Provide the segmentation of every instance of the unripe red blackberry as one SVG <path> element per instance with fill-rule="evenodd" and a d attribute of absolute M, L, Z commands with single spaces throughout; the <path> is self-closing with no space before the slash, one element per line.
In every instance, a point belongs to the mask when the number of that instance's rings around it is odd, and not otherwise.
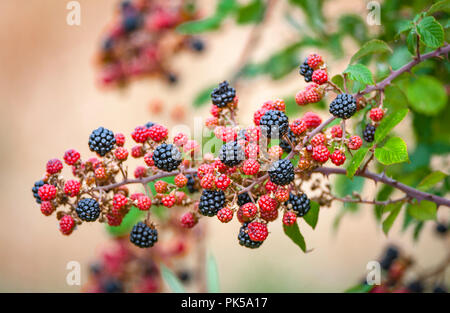
<path fill-rule="evenodd" d="M 116 145 L 120 147 L 124 146 L 125 142 L 125 136 L 121 133 L 116 133 L 114 137 L 115 137 L 116 141 Z"/>
<path fill-rule="evenodd" d="M 264 108 L 259 108 L 254 114 L 254 123 L 257 127 L 258 126 L 260 125 L 260 121 L 262 117 L 270 109 Z"/>
<path fill-rule="evenodd" d="M 216 107 L 218 106 L 212 105 L 214 106 L 211 106 L 210 112 L 212 116 L 218 118 L 220 114 L 220 110 L 221 112 L 220 108 Z"/>
<path fill-rule="evenodd" d="M 261 133 L 269 138 L 276 138 L 276 137 L 280 138 L 288 132 L 289 127 L 289 123 L 288 118 L 285 113 L 277 110 L 269 110 L 261 117 L 260 124 Z"/>
<path fill-rule="evenodd" d="M 89 146 L 90 150 L 95 152 L 101 156 L 103 156 L 114 148 L 116 141 L 115 137 L 113 132 L 103 127 L 99 127 L 98 129 L 94 130 L 91 134 L 89 138 Z"/>
<path fill-rule="evenodd" d="M 259 162 L 255 159 L 248 159 L 244 161 L 242 168 L 243 173 L 246 175 L 255 175 L 259 172 L 260 166 Z"/>
<path fill-rule="evenodd" d="M 70 197 L 74 197 L 78 195 L 79 194 L 81 185 L 79 181 L 75 180 L 67 180 L 64 185 L 64 193 Z"/>
<path fill-rule="evenodd" d="M 357 107 L 355 98 L 350 94 L 339 94 L 330 104 L 329 111 L 333 116 L 344 119 L 348 119 L 356 113 Z"/>
<path fill-rule="evenodd" d="M 270 222 L 276 220 L 278 217 L 278 209 L 276 208 L 268 211 L 261 211 L 260 213 L 260 217 L 264 220 L 268 222 Z"/>
<path fill-rule="evenodd" d="M 248 223 L 244 223 L 240 229 L 238 236 L 238 240 L 240 245 L 252 249 L 260 247 L 263 242 L 264 241 L 253 241 L 249 236 L 247 227 Z"/>
<path fill-rule="evenodd" d="M 141 145 L 137 145 L 137 146 L 132 147 L 131 152 L 132 157 L 134 158 L 138 158 L 142 157 L 144 152 L 143 153 L 143 149 Z"/>
<path fill-rule="evenodd" d="M 153 155 L 153 160 L 156 167 L 164 171 L 169 172 L 173 171 L 178 168 L 181 163 L 182 159 L 181 153 L 175 145 L 165 143 L 160 145 L 154 150 Z"/>
<path fill-rule="evenodd" d="M 318 69 L 319 70 L 315 70 L 312 75 L 312 80 L 313 82 L 318 84 L 321 85 L 327 82 L 328 80 L 328 75 L 326 70 Z"/>
<path fill-rule="evenodd" d="M 225 174 L 221 174 L 215 178 L 215 183 L 216 187 L 222 190 L 226 190 L 231 183 L 231 179 Z"/>
<path fill-rule="evenodd" d="M 355 135 L 350 137 L 347 145 L 349 149 L 354 150 L 358 150 L 362 145 L 362 139 L 358 136 Z"/>
<path fill-rule="evenodd" d="M 65 163 L 68 165 L 74 165 L 80 158 L 80 153 L 77 151 L 73 149 L 70 149 L 66 151 L 63 158 L 64 158 Z"/>
<path fill-rule="evenodd" d="M 114 154 L 117 160 L 122 161 L 126 160 L 128 156 L 128 152 L 126 148 L 118 146 L 114 151 Z"/>
<path fill-rule="evenodd" d="M 293 181 L 295 176 L 294 169 L 294 168 L 290 160 L 286 159 L 284 159 L 273 162 L 268 171 L 270 179 L 274 184 L 279 185 L 283 185 L 281 186 L 287 185 Z"/>
<path fill-rule="evenodd" d="M 383 118 L 384 114 L 384 110 L 380 108 L 372 108 L 369 113 L 369 117 L 375 122 L 377 122 L 381 120 Z"/>
<path fill-rule="evenodd" d="M 278 145 L 274 145 L 269 148 L 268 153 L 269 157 L 274 160 L 277 160 L 281 158 L 284 152 L 282 148 Z"/>
<path fill-rule="evenodd" d="M 269 180 L 268 180 L 266 184 L 265 183 L 265 188 L 268 193 L 269 191 L 269 193 L 274 191 L 277 190 L 278 186 Z"/>
<path fill-rule="evenodd" d="M 308 66 L 312 68 L 312 69 L 316 69 L 322 65 L 324 63 L 322 58 L 320 55 L 316 54 L 310 54 L 307 58 L 307 62 Z"/>
<path fill-rule="evenodd" d="M 106 214 L 107 222 L 109 226 L 113 226 L 113 227 L 121 225 L 122 221 L 123 221 L 123 217 L 122 215 L 118 215 L 118 216 L 110 214 Z"/>
<path fill-rule="evenodd" d="M 314 146 L 312 155 L 313 159 L 321 163 L 322 163 L 326 162 L 329 158 L 330 157 L 330 153 L 328 149 L 325 145 L 319 145 L 315 147 Z"/>
<path fill-rule="evenodd" d="M 260 209 L 260 212 L 271 211 L 277 208 L 277 204 L 276 200 L 272 198 L 268 195 L 262 195 L 258 200 L 258 205 Z"/>
<path fill-rule="evenodd" d="M 135 225 L 134 225 L 132 230 L 130 234 L 130 241 L 135 245 L 141 248 L 146 248 L 151 247 L 157 242 L 158 238 L 158 233 L 156 229 L 152 227 L 149 226 L 143 222 L 139 222 Z"/>
<path fill-rule="evenodd" d="M 299 90 L 295 96 L 295 100 L 298 105 L 301 106 L 307 105 L 309 103 L 306 97 L 306 92 L 304 90 Z"/>
<path fill-rule="evenodd" d="M 174 180 L 175 184 L 178 188 L 181 188 L 185 187 L 188 181 L 187 177 L 183 174 L 181 173 L 176 176 L 175 176 Z"/>
<path fill-rule="evenodd" d="M 239 143 L 232 141 L 234 142 L 229 142 L 224 144 L 221 148 L 219 155 L 219 160 L 220 158 L 221 162 L 230 167 L 236 166 L 240 164 L 245 158 L 245 152 L 242 146 L 238 144 Z"/>
<path fill-rule="evenodd" d="M 176 191 L 175 194 L 175 204 L 179 205 L 183 204 L 183 202 L 187 197 L 185 193 L 186 192 L 180 191 Z"/>
<path fill-rule="evenodd" d="M 196 216 L 193 212 L 187 212 L 183 214 L 180 219 L 180 225 L 184 228 L 192 228 L 197 224 L 198 220 Z"/>
<path fill-rule="evenodd" d="M 363 132 L 363 137 L 366 142 L 373 142 L 375 138 L 375 134 L 376 128 L 374 125 L 370 124 L 367 124 Z"/>
<path fill-rule="evenodd" d="M 289 191 L 285 188 L 281 188 L 281 187 L 277 189 L 275 193 L 275 198 L 278 202 L 282 203 L 288 200 L 289 198 Z"/>
<path fill-rule="evenodd" d="M 250 202 L 243 205 L 240 209 L 242 212 L 242 220 L 245 221 L 249 221 L 255 218 L 258 211 L 258 209 L 256 205 L 254 203 Z"/>
<path fill-rule="evenodd" d="M 343 134 L 343 130 L 342 129 L 339 125 L 336 125 L 331 128 L 331 134 L 333 138 L 341 138 Z"/>
<path fill-rule="evenodd" d="M 168 135 L 168 130 L 166 127 L 156 124 L 158 125 L 153 125 L 153 126 L 149 128 L 149 139 L 150 137 L 153 141 L 158 142 L 162 141 L 166 139 Z"/>
<path fill-rule="evenodd" d="M 216 106 L 220 108 L 226 107 L 229 103 L 232 103 L 236 95 L 236 93 L 235 89 L 230 86 L 229 85 L 227 81 L 223 81 L 221 84 L 212 91 L 211 96 L 212 103 Z"/>
<path fill-rule="evenodd" d="M 137 200 L 136 206 L 137 206 L 139 210 L 146 211 L 148 211 L 150 208 L 152 204 L 152 202 L 150 198 L 148 196 L 144 195 L 140 197 Z"/>
<path fill-rule="evenodd" d="M 231 221 L 233 217 L 233 212 L 230 208 L 226 207 L 224 207 L 217 212 L 217 216 L 219 220 L 223 223 L 227 223 Z"/>
<path fill-rule="evenodd" d="M 255 143 L 249 143 L 245 148 L 245 154 L 247 158 L 252 159 L 257 159 L 259 152 L 259 145 Z"/>
<path fill-rule="evenodd" d="M 207 174 L 213 174 L 214 172 L 214 167 L 210 164 L 203 164 L 198 167 L 197 172 L 198 178 L 201 179 Z"/>
<path fill-rule="evenodd" d="M 202 215 L 207 216 L 212 216 L 216 215 L 219 210 L 225 206 L 225 193 L 221 190 L 203 190 L 200 200 L 199 205 L 199 211 Z"/>
<path fill-rule="evenodd" d="M 168 183 L 165 181 L 159 180 L 155 182 L 154 186 L 157 193 L 161 193 L 163 194 L 167 192 Z"/>
<path fill-rule="evenodd" d="M 41 200 L 44 201 L 50 201 L 56 198 L 57 190 L 55 186 L 47 184 L 45 184 L 38 189 L 38 194 Z"/>
<path fill-rule="evenodd" d="M 66 235 L 70 235 L 72 232 L 75 226 L 75 223 L 73 218 L 69 215 L 64 215 L 59 222 L 59 227 L 62 234 Z"/>
<path fill-rule="evenodd" d="M 40 209 L 43 215 L 48 216 L 52 214 L 55 209 L 52 203 L 53 202 L 47 201 L 42 201 L 41 206 L 40 204 Z"/>
<path fill-rule="evenodd" d="M 47 173 L 51 175 L 59 173 L 62 170 L 63 166 L 62 162 L 58 159 L 54 158 L 56 159 L 52 159 L 47 162 L 46 167 Z"/>
<path fill-rule="evenodd" d="M 174 137 L 173 142 L 176 146 L 180 147 L 184 146 L 187 142 L 189 138 L 188 138 L 186 134 L 182 133 L 179 133 Z"/>
<path fill-rule="evenodd" d="M 322 133 L 317 133 L 313 138 L 312 137 L 310 141 L 313 147 L 320 145 L 325 145 L 326 143 L 326 138 L 324 134 Z"/>
<path fill-rule="evenodd" d="M 291 193 L 289 199 L 285 204 L 287 208 L 293 210 L 299 218 L 305 215 L 310 209 L 310 201 L 306 194 L 294 195 L 296 194 Z"/>
<path fill-rule="evenodd" d="M 294 134 L 298 136 L 303 134 L 308 128 L 306 122 L 301 119 L 296 119 L 290 124 L 290 128 Z"/>
<path fill-rule="evenodd" d="M 87 222 L 91 222 L 96 221 L 100 214 L 100 208 L 99 204 L 95 199 L 91 198 L 84 198 L 79 201 L 77 205 L 76 210 L 78 217 L 82 220 Z"/>
<path fill-rule="evenodd" d="M 315 128 L 319 126 L 322 122 L 322 119 L 316 114 L 312 112 L 306 112 L 302 118 L 302 119 L 306 124 L 308 128 Z"/>
<path fill-rule="evenodd" d="M 332 163 L 338 166 L 339 166 L 345 163 L 346 157 L 344 152 L 340 150 L 335 150 L 331 155 L 330 159 L 331 158 Z"/>
<path fill-rule="evenodd" d="M 319 102 L 323 98 L 324 92 L 316 83 L 312 83 L 307 86 L 306 89 L 304 93 L 304 97 L 305 97 L 307 103 L 315 103 Z"/>
<path fill-rule="evenodd" d="M 258 222 L 252 222 L 247 225 L 247 232 L 251 240 L 256 241 L 262 242 L 267 238 L 268 234 L 267 224 L 262 223 Z"/>
<path fill-rule="evenodd" d="M 166 195 L 162 197 L 162 203 L 165 207 L 170 208 L 174 205 L 175 205 L 176 201 L 175 195 L 172 193 L 167 195 Z"/>
<path fill-rule="evenodd" d="M 203 189 L 213 189 L 215 185 L 214 186 L 215 176 L 212 174 L 207 174 L 201 179 L 200 184 Z"/>
<path fill-rule="evenodd" d="M 301 170 L 305 170 L 309 168 L 311 164 L 310 160 L 304 157 L 300 157 L 298 164 L 298 168 Z"/>
<path fill-rule="evenodd" d="M 154 166 L 153 156 L 153 152 L 149 152 L 145 154 L 144 159 L 145 163 L 150 167 Z"/>
<path fill-rule="evenodd" d="M 284 225 L 288 226 L 292 226 L 296 222 L 297 216 L 293 211 L 285 211 L 284 215 L 282 220 Z"/>
<path fill-rule="evenodd" d="M 131 134 L 131 135 L 133 139 L 136 143 L 142 143 L 146 142 L 150 135 L 150 131 L 147 127 L 143 126 L 139 126 L 135 128 L 135 129 Z"/>
<path fill-rule="evenodd" d="M 142 178 L 147 176 L 147 170 L 146 168 L 142 166 L 138 166 L 138 168 L 137 166 L 134 172 L 134 177 L 137 179 Z"/>
<path fill-rule="evenodd" d="M 259 141 L 261 130 L 259 126 L 249 126 L 245 131 L 245 138 L 248 142 L 257 144 Z"/>
<path fill-rule="evenodd" d="M 96 168 L 94 172 L 95 177 L 100 180 L 106 179 L 107 175 L 105 168 L 102 166 L 97 168 Z"/>

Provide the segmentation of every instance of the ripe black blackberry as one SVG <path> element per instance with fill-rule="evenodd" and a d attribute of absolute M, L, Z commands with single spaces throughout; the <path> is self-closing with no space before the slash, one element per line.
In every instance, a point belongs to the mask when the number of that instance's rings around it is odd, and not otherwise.
<path fill-rule="evenodd" d="M 102 283 L 102 290 L 106 293 L 122 293 L 124 292 L 124 288 L 122 282 L 114 278 L 110 278 L 103 282 Z"/>
<path fill-rule="evenodd" d="M 424 290 L 424 286 L 422 282 L 418 280 L 412 282 L 407 285 L 407 289 L 412 293 L 422 293 Z"/>
<path fill-rule="evenodd" d="M 240 228 L 238 236 L 239 243 L 240 245 L 248 248 L 253 249 L 260 247 L 263 242 L 264 241 L 255 241 L 251 240 L 247 232 L 247 227 L 248 223 L 244 223 Z"/>
<path fill-rule="evenodd" d="M 99 204 L 95 199 L 91 198 L 84 198 L 79 201 L 77 205 L 76 211 L 79 218 L 84 221 L 89 222 L 96 221 L 100 214 L 100 208 Z"/>
<path fill-rule="evenodd" d="M 357 107 L 355 98 L 352 95 L 348 94 L 340 94 L 330 103 L 329 112 L 334 116 L 340 118 L 347 119 L 354 115 L 356 113 Z"/>
<path fill-rule="evenodd" d="M 220 159 L 222 163 L 230 167 L 232 167 L 240 164 L 245 158 L 245 153 L 243 147 L 236 142 L 237 141 L 233 141 L 231 142 L 225 143 L 221 148 L 219 155 L 219 159 Z"/>
<path fill-rule="evenodd" d="M 239 206 L 241 206 L 247 203 L 253 202 L 252 201 L 249 194 L 246 192 L 238 195 L 238 199 L 237 202 Z"/>
<path fill-rule="evenodd" d="M 382 269 L 387 270 L 391 267 L 392 263 L 397 259 L 399 255 L 399 251 L 397 247 L 393 246 L 389 246 L 386 250 L 380 262 Z"/>
<path fill-rule="evenodd" d="M 296 213 L 298 217 L 301 217 L 305 215 L 310 209 L 310 201 L 308 197 L 304 194 L 297 195 L 290 193 L 289 200 L 284 204 L 289 208 L 290 208 Z"/>
<path fill-rule="evenodd" d="M 273 163 L 272 164 L 268 171 L 270 179 L 270 181 L 277 185 L 286 185 L 290 183 L 294 180 L 295 175 L 294 171 L 294 167 L 289 159 L 282 159 L 282 160 L 278 160 Z"/>
<path fill-rule="evenodd" d="M 289 122 L 288 118 L 284 112 L 276 110 L 269 110 L 261 117 L 260 122 L 261 133 L 269 138 L 275 138 L 277 134 L 279 139 L 288 132 L 289 126 Z"/>
<path fill-rule="evenodd" d="M 158 238 L 158 234 L 157 229 L 151 227 L 144 223 L 144 222 L 141 221 L 134 225 L 129 237 L 131 242 L 135 245 L 141 248 L 146 248 L 151 247 L 157 242 Z"/>
<path fill-rule="evenodd" d="M 148 122 L 144 125 L 148 128 L 150 128 L 155 125 L 155 123 L 150 121 Z"/>
<path fill-rule="evenodd" d="M 291 146 L 287 140 L 281 139 L 279 145 L 283 150 L 283 151 L 287 153 L 291 152 L 292 149 Z M 296 138 L 295 135 L 289 127 L 287 134 L 287 135 L 289 139 L 292 143 L 295 143 Z"/>
<path fill-rule="evenodd" d="M 204 42 L 201 39 L 197 38 L 193 38 L 192 40 L 191 38 L 190 44 L 191 48 L 195 51 L 200 52 L 204 50 L 205 46 Z"/>
<path fill-rule="evenodd" d="M 38 193 L 39 188 L 45 184 L 43 180 L 40 180 L 35 182 L 33 187 L 32 190 L 33 195 L 35 199 L 38 204 L 41 204 L 42 201 L 41 198 Z"/>
<path fill-rule="evenodd" d="M 207 216 L 215 216 L 219 210 L 223 208 L 225 204 L 225 193 L 221 190 L 208 190 L 204 189 L 202 193 L 199 204 L 199 210 L 202 215 Z"/>
<path fill-rule="evenodd" d="M 198 190 L 195 186 L 195 179 L 197 176 L 197 174 L 195 173 L 192 175 L 186 175 L 186 177 L 188 180 L 186 186 L 188 190 L 190 193 L 194 193 L 198 191 Z"/>
<path fill-rule="evenodd" d="M 304 76 L 305 83 L 306 82 L 310 82 L 312 79 L 312 75 L 314 71 L 308 64 L 308 58 L 305 58 L 304 62 L 301 64 L 300 69 L 299 71 L 300 75 Z"/>
<path fill-rule="evenodd" d="M 226 105 L 232 102 L 236 95 L 236 92 L 234 88 L 230 86 L 228 82 L 227 81 L 223 81 L 223 82 L 219 84 L 219 86 L 214 89 L 211 94 L 212 103 L 218 107 L 221 108 L 228 106 Z"/>
<path fill-rule="evenodd" d="M 373 142 L 374 140 L 374 139 L 376 128 L 374 125 L 370 124 L 368 124 L 365 128 L 363 132 L 363 137 L 366 142 Z"/>
<path fill-rule="evenodd" d="M 446 232 L 448 231 L 448 227 L 445 224 L 439 223 L 438 222 L 435 229 L 437 233 L 442 235 L 447 233 Z"/>
<path fill-rule="evenodd" d="M 164 171 L 170 172 L 176 170 L 181 163 L 182 159 L 181 153 L 175 145 L 164 143 L 158 146 L 157 146 L 153 153 L 153 160 L 156 167 Z"/>
<path fill-rule="evenodd" d="M 89 138 L 89 146 L 90 150 L 95 152 L 101 156 L 103 156 L 114 148 L 116 141 L 115 137 L 113 132 L 103 127 L 99 127 L 98 129 L 94 130 L 91 134 Z"/>

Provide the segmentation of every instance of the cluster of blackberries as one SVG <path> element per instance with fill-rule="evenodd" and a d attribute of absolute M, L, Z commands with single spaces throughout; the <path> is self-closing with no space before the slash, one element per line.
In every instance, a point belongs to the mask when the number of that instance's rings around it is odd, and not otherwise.
<path fill-rule="evenodd" d="M 355 99 L 352 95 L 343 93 L 345 94 L 339 94 L 330 104 L 329 111 L 333 116 L 344 119 L 348 119 L 349 118 L 355 114 L 357 110 L 356 100 Z"/>
<path fill-rule="evenodd" d="M 235 99 L 236 93 L 235 89 L 228 85 L 230 84 L 226 81 L 220 83 L 219 86 L 214 89 L 211 94 L 212 103 L 218 107 L 221 108 L 225 107 Z"/>
<path fill-rule="evenodd" d="M 84 198 L 79 201 L 77 205 L 76 210 L 78 217 L 82 220 L 88 222 L 96 221 L 100 214 L 100 208 L 99 204 L 95 199 L 91 198 Z"/>
<path fill-rule="evenodd" d="M 222 163 L 230 167 L 236 166 L 240 164 L 245 158 L 245 152 L 242 146 L 235 141 L 225 143 L 221 148 L 219 155 L 219 158 Z"/>
<path fill-rule="evenodd" d="M 158 146 L 157 146 L 153 153 L 153 160 L 156 167 L 161 170 L 169 172 L 173 171 L 178 168 L 181 163 L 182 159 L 181 153 L 177 147 L 172 144 L 164 143 Z"/>
<path fill-rule="evenodd" d="M 238 236 L 239 244 L 248 248 L 254 249 L 259 247 L 262 245 L 263 241 L 255 241 L 251 240 L 247 232 L 248 231 L 247 229 L 248 223 L 243 223 L 243 224 L 240 228 Z"/>
<path fill-rule="evenodd" d="M 308 65 L 308 58 L 305 58 L 304 62 L 300 65 L 300 69 L 299 71 L 300 75 L 304 76 L 305 83 L 306 82 L 310 82 L 312 79 L 312 75 L 314 71 L 315 70 Z"/>
<path fill-rule="evenodd" d="M 268 174 L 269 172 L 270 181 L 277 185 L 281 185 L 282 186 L 287 185 L 293 181 L 295 176 L 294 169 L 294 167 L 289 159 L 281 159 L 283 160 L 278 160 L 273 163 L 269 169 Z"/>
<path fill-rule="evenodd" d="M 112 131 L 107 129 L 103 127 L 99 127 L 98 129 L 94 130 L 91 134 L 89 138 L 89 146 L 90 150 L 97 153 L 101 156 L 103 156 L 114 148 L 115 143 L 116 145 L 116 140 Z"/>
<path fill-rule="evenodd" d="M 288 118 L 284 112 L 277 110 L 268 110 L 261 118 L 260 123 L 261 133 L 270 138 L 276 138 L 276 137 L 280 138 L 288 132 L 289 126 L 289 122 Z"/>
<path fill-rule="evenodd" d="M 135 245 L 142 248 L 146 248 L 151 247 L 157 242 L 158 238 L 158 233 L 156 229 L 149 226 L 143 222 L 139 222 L 135 225 L 134 225 L 132 230 L 130 234 L 130 241 Z"/>
<path fill-rule="evenodd" d="M 375 138 L 375 134 L 376 128 L 374 125 L 370 124 L 367 124 L 363 132 L 363 137 L 366 142 L 373 142 Z"/>
<path fill-rule="evenodd" d="M 225 197 L 225 193 L 221 190 L 209 190 L 205 189 L 202 193 L 199 204 L 199 210 L 202 215 L 211 217 L 216 215 L 218 211 L 224 207 L 226 198 Z"/>
<path fill-rule="evenodd" d="M 299 217 L 301 217 L 305 215 L 310 209 L 310 200 L 307 196 L 306 194 L 294 195 L 296 194 L 290 193 L 289 198 L 289 199 L 285 204 L 288 208 L 292 209 L 297 215 Z"/>
<path fill-rule="evenodd" d="M 38 193 L 39 188 L 43 186 L 45 184 L 44 181 L 40 180 L 38 181 L 36 181 L 32 189 L 32 192 L 35 199 L 38 204 L 41 204 L 42 201 L 41 198 Z"/>

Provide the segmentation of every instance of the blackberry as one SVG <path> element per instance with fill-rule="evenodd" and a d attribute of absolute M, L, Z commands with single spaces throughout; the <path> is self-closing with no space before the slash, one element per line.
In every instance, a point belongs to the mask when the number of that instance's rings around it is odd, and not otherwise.
<path fill-rule="evenodd" d="M 281 140 L 280 141 L 279 145 L 283 150 L 283 151 L 287 153 L 291 152 L 292 149 L 291 146 L 288 141 L 287 141 L 283 139 Z M 296 138 L 295 135 L 289 127 L 289 129 L 287 133 L 288 138 L 289 138 L 292 143 L 295 143 Z"/>
<path fill-rule="evenodd" d="M 255 241 L 251 240 L 247 232 L 247 229 L 248 223 L 244 223 L 240 228 L 238 236 L 239 244 L 248 248 L 253 249 L 260 247 L 263 242 L 264 241 Z"/>
<path fill-rule="evenodd" d="M 448 293 L 448 291 L 445 285 L 435 285 L 433 289 L 433 293 Z"/>
<path fill-rule="evenodd" d="M 144 222 L 141 221 L 134 225 L 129 237 L 131 242 L 135 245 L 141 248 L 146 248 L 151 247 L 157 242 L 158 238 L 158 233 L 156 229 L 151 227 L 144 223 Z"/>
<path fill-rule="evenodd" d="M 305 83 L 306 82 L 310 82 L 312 79 L 312 75 L 314 71 L 308 64 L 308 58 L 306 58 L 300 67 L 300 69 L 299 71 L 300 75 L 304 76 Z"/>
<path fill-rule="evenodd" d="M 118 280 L 116 279 L 109 279 L 102 283 L 102 289 L 103 289 L 105 293 L 120 293 L 124 292 L 123 284 Z"/>
<path fill-rule="evenodd" d="M 399 252 L 397 247 L 393 246 L 389 246 L 386 250 L 380 262 L 381 268 L 385 270 L 388 270 L 391 266 L 393 262 L 394 261 L 398 258 Z"/>
<path fill-rule="evenodd" d="M 127 14 L 123 19 L 122 24 L 123 29 L 127 34 L 136 30 L 140 27 L 141 21 L 140 16 L 137 14 Z"/>
<path fill-rule="evenodd" d="M 199 210 L 202 215 L 211 217 L 216 215 L 218 211 L 224 207 L 225 203 L 225 193 L 221 190 L 203 190 L 200 200 L 199 205 Z"/>
<path fill-rule="evenodd" d="M 199 52 L 203 51 L 205 47 L 204 43 L 201 39 L 197 38 L 193 38 L 190 42 L 190 45 L 193 50 Z"/>
<path fill-rule="evenodd" d="M 283 159 L 281 160 L 275 161 L 271 166 L 268 171 L 270 179 L 270 181 L 277 185 L 286 185 L 292 182 L 294 179 L 295 174 L 294 173 L 294 167 L 289 159 Z"/>
<path fill-rule="evenodd" d="M 226 107 L 227 105 L 228 104 L 232 102 L 236 95 L 236 92 L 234 88 L 230 86 L 228 82 L 227 81 L 223 81 L 223 82 L 219 84 L 219 86 L 214 89 L 211 94 L 211 97 L 213 104 L 220 108 Z"/>
<path fill-rule="evenodd" d="M 448 231 L 448 227 L 445 224 L 439 223 L 438 222 L 435 229 L 437 233 L 442 235 L 446 233 Z"/>
<path fill-rule="evenodd" d="M 356 113 L 357 107 L 355 98 L 352 95 L 348 94 L 340 94 L 330 103 L 329 112 L 334 116 L 340 118 L 347 119 L 354 115 Z"/>
<path fill-rule="evenodd" d="M 247 203 L 253 202 L 252 201 L 249 194 L 246 192 L 238 195 L 238 199 L 237 202 L 239 206 L 241 206 Z"/>
<path fill-rule="evenodd" d="M 155 123 L 150 121 L 148 122 L 144 125 L 148 128 L 150 128 L 155 125 Z"/>
<path fill-rule="evenodd" d="M 170 84 L 176 84 L 178 82 L 178 78 L 176 74 L 172 73 L 168 73 L 170 74 L 167 74 L 167 79 Z"/>
<path fill-rule="evenodd" d="M 236 166 L 237 165 L 241 163 L 245 158 L 245 152 L 242 146 L 237 143 L 236 141 L 232 141 L 232 142 L 225 143 L 221 148 L 219 155 L 219 158 L 222 163 L 230 167 Z"/>
<path fill-rule="evenodd" d="M 418 281 L 414 281 L 408 284 L 407 289 L 412 293 L 422 293 L 424 291 L 424 287 L 422 282 L 417 280 Z"/>
<path fill-rule="evenodd" d="M 289 127 L 289 123 L 288 118 L 284 112 L 276 110 L 269 110 L 261 117 L 260 122 L 261 133 L 265 135 L 270 138 L 278 133 L 279 139 L 288 132 Z"/>
<path fill-rule="evenodd" d="M 284 204 L 289 208 L 290 206 L 292 210 L 296 213 L 298 217 L 301 217 L 305 215 L 310 209 L 310 201 L 306 194 L 295 195 L 291 193 L 290 192 L 289 200 Z"/>
<path fill-rule="evenodd" d="M 32 190 L 33 195 L 35 199 L 38 204 L 41 204 L 42 200 L 38 193 L 39 188 L 43 186 L 45 184 L 43 180 L 40 180 L 35 182 L 33 187 Z"/>
<path fill-rule="evenodd" d="M 374 125 L 370 124 L 368 124 L 365 128 L 363 132 L 363 137 L 366 142 L 373 142 L 374 140 L 374 139 L 376 128 Z"/>
<path fill-rule="evenodd" d="M 188 180 L 186 186 L 188 190 L 190 193 L 194 193 L 198 191 L 197 187 L 196 189 L 195 186 L 195 177 L 197 177 L 197 174 L 195 173 L 192 175 L 186 175 L 186 177 Z"/>
<path fill-rule="evenodd" d="M 103 127 L 99 127 L 98 129 L 94 130 L 91 134 L 89 138 L 89 146 L 90 150 L 95 152 L 101 156 L 103 156 L 114 148 L 116 141 L 115 137 L 113 132 Z"/>
<path fill-rule="evenodd" d="M 153 160 L 156 167 L 164 171 L 170 172 L 176 170 L 181 163 L 182 159 L 181 154 L 177 147 L 172 144 L 163 143 L 156 148 L 153 153 Z"/>
<path fill-rule="evenodd" d="M 190 271 L 188 270 L 181 270 L 181 271 L 177 273 L 177 277 L 178 277 L 180 281 L 186 284 L 190 282 L 192 277 L 192 275 Z"/>
<path fill-rule="evenodd" d="M 96 221 L 100 214 L 100 208 L 99 204 L 95 199 L 91 198 L 84 198 L 79 201 L 77 205 L 76 211 L 79 218 L 84 221 L 89 222 Z"/>

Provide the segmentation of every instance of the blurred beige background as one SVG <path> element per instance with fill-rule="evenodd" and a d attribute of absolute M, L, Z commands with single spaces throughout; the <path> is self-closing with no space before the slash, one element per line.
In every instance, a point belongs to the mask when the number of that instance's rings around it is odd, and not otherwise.
<path fill-rule="evenodd" d="M 148 104 L 151 99 L 159 98 L 169 107 L 181 104 L 186 106 L 189 122 L 194 115 L 207 115 L 208 107 L 195 111 L 188 107 L 196 92 L 204 87 L 227 77 L 242 48 L 251 28 L 245 27 L 238 28 L 230 20 L 220 32 L 206 36 L 208 48 L 206 53 L 200 56 L 188 52 L 176 57 L 173 66 L 181 75 L 180 83 L 174 88 L 154 79 L 136 82 L 124 91 L 101 91 L 95 85 L 93 61 L 102 30 L 110 18 L 116 1 L 102 0 L 81 0 L 81 26 L 67 26 L 66 21 L 66 0 L 2 0 L 0 4 L 0 102 L 1 170 L 0 251 L 0 291 L 63 292 L 78 292 L 80 287 L 65 285 L 66 263 L 75 259 L 83 264 L 83 280 L 86 276 L 87 262 L 93 258 L 108 238 L 101 224 L 84 225 L 68 238 L 59 234 L 55 217 L 44 217 L 35 203 L 30 190 L 35 180 L 41 178 L 47 159 L 61 157 L 66 149 L 75 148 L 85 157 L 89 155 L 87 140 L 90 131 L 101 125 L 129 135 L 134 127 L 149 120 L 168 123 L 168 111 L 157 117 L 149 115 Z M 390 239 L 386 238 L 374 220 L 371 207 L 364 207 L 359 214 L 345 217 L 337 234 L 332 232 L 332 224 L 339 207 L 322 208 L 317 228 L 314 232 L 304 223 L 300 225 L 309 247 L 315 251 L 304 255 L 282 232 L 281 222 L 272 223 L 270 238 L 259 250 L 253 251 L 240 247 L 236 240 L 238 225 L 236 221 L 226 225 L 221 224 L 215 219 L 201 220 L 209 223 L 208 246 L 216 257 L 221 275 L 222 291 L 341 291 L 354 284 L 364 275 L 367 262 L 377 257 L 386 243 L 393 242 L 401 244 L 419 258 L 419 267 L 436 264 L 444 254 L 443 248 L 431 232 L 426 230 L 418 243 L 412 244 L 410 233 L 399 235 L 399 220 L 391 232 Z M 240 119 L 245 125 L 250 123 L 252 110 L 265 100 L 296 92 L 305 84 L 294 74 L 274 83 L 265 78 L 243 83 L 238 91 L 241 105 Z M 260 47 L 253 56 L 259 60 L 286 43 L 297 36 L 281 17 L 286 7 L 279 2 L 264 32 Z M 325 8 L 328 15 L 335 15 L 340 11 L 349 11 L 366 15 L 364 0 L 354 1 L 333 1 Z M 346 62 L 332 65 L 332 72 L 338 72 L 345 68 Z M 374 185 L 369 183 L 365 186 L 369 197 L 373 192 Z M 213 8 L 214 2 L 205 0 L 206 7 Z M 356 50 L 350 41 L 349 56 Z"/>

